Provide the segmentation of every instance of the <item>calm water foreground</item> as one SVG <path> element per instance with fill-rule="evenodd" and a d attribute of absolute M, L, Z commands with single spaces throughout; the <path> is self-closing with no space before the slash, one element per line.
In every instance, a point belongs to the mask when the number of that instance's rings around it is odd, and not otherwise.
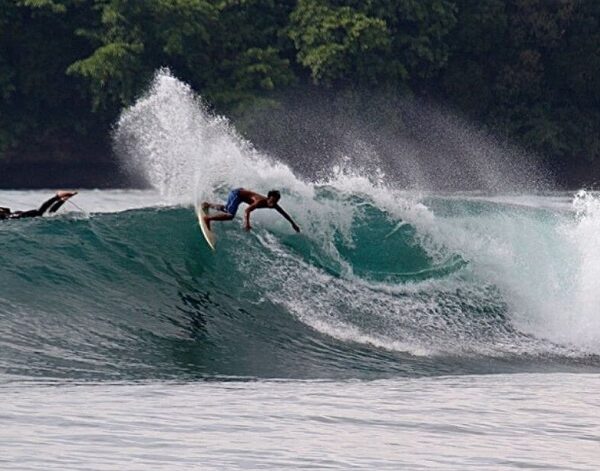
<path fill-rule="evenodd" d="M 317 381 L 204 381 L 182 384 L 167 382 L 136 384 L 82 384 L 4 383 L 0 390 L 2 426 L 0 430 L 0 466 L 4 469 L 34 470 L 61 469 L 101 470 L 244 469 L 388 469 L 434 470 L 531 469 L 597 470 L 600 457 L 600 376 L 579 374 L 515 374 L 339 382 Z"/>

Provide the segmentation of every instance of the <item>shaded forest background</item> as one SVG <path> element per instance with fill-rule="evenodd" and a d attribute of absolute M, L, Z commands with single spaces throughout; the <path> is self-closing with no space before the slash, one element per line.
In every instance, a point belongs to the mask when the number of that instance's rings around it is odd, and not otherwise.
<path fill-rule="evenodd" d="M 0 187 L 71 186 L 108 186 L 128 183 L 117 173 L 110 147 L 110 129 L 122 109 L 132 103 L 145 90 L 156 69 L 166 66 L 206 99 L 217 113 L 226 114 L 252 141 L 252 117 L 259 110 L 274 109 L 294 95 L 346 96 L 360 107 L 373 91 L 396 97 L 412 96 L 442 105 L 496 135 L 511 139 L 556 172 L 563 187 L 590 185 L 600 180 L 600 2 L 593 0 L 297 0 L 0 0 Z M 393 113 L 385 118 L 394 121 Z"/>

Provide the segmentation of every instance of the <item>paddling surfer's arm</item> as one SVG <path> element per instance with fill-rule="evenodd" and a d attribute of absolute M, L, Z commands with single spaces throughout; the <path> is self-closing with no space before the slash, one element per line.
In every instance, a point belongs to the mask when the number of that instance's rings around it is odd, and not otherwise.
<path fill-rule="evenodd" d="M 293 228 L 296 232 L 300 232 L 300 228 L 298 226 L 284 209 L 277 205 L 273 208 L 275 209 L 291 224 Z"/>

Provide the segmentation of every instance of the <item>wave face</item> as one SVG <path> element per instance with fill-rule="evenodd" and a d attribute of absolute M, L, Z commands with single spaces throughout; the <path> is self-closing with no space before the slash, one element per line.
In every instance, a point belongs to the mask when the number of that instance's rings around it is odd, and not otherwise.
<path fill-rule="evenodd" d="M 554 370 L 600 370 L 599 272 L 600 199 L 594 194 L 535 196 L 530 195 L 424 194 L 400 191 L 385 185 L 385 175 L 376 169 L 337 167 L 322 181 L 310 182 L 297 178 L 289 167 L 253 150 L 222 118 L 211 116 L 187 86 L 161 71 L 147 95 L 122 115 L 115 138 L 127 164 L 157 188 L 163 205 L 141 205 L 139 193 L 121 193 L 117 200 L 135 199 L 135 209 L 103 212 L 116 195 L 100 191 L 86 204 L 92 215 L 71 213 L 38 220 L 10 221 L 1 224 L 0 367 L 10 377 L 80 380 L 219 377 L 302 378 L 373 378 L 403 375 L 429 375 Z M 216 225 L 219 249 L 213 254 L 202 240 L 192 205 L 201 200 L 222 200 L 229 189 L 241 185 L 261 192 L 280 187 L 283 205 L 304 230 L 297 236 L 282 218 L 270 211 L 255 211 L 252 234 L 241 231 L 240 220 Z"/>

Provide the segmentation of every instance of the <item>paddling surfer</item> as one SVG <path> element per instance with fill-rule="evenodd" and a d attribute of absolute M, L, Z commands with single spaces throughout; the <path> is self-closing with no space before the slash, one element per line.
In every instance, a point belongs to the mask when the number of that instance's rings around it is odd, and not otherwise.
<path fill-rule="evenodd" d="M 202 202 L 202 209 L 212 208 L 221 212 L 212 216 L 206 215 L 203 218 L 209 230 L 211 221 L 226 221 L 234 219 L 240 204 L 245 203 L 249 205 L 245 210 L 244 227 L 247 231 L 251 230 L 250 219 L 250 213 L 256 209 L 267 208 L 274 209 L 288 221 L 296 232 L 301 231 L 298 226 L 287 213 L 277 204 L 281 197 L 280 192 L 276 190 L 269 191 L 266 197 L 255 192 L 242 188 L 238 188 L 231 191 L 225 204 L 214 204 L 206 202 Z"/>
<path fill-rule="evenodd" d="M 53 197 L 46 201 L 37 209 L 25 211 L 16 211 L 12 212 L 10 208 L 0 207 L 0 220 L 7 219 L 19 219 L 37 217 L 43 216 L 46 212 L 51 213 L 55 213 L 68 199 L 77 194 L 77 192 L 59 191 Z"/>

